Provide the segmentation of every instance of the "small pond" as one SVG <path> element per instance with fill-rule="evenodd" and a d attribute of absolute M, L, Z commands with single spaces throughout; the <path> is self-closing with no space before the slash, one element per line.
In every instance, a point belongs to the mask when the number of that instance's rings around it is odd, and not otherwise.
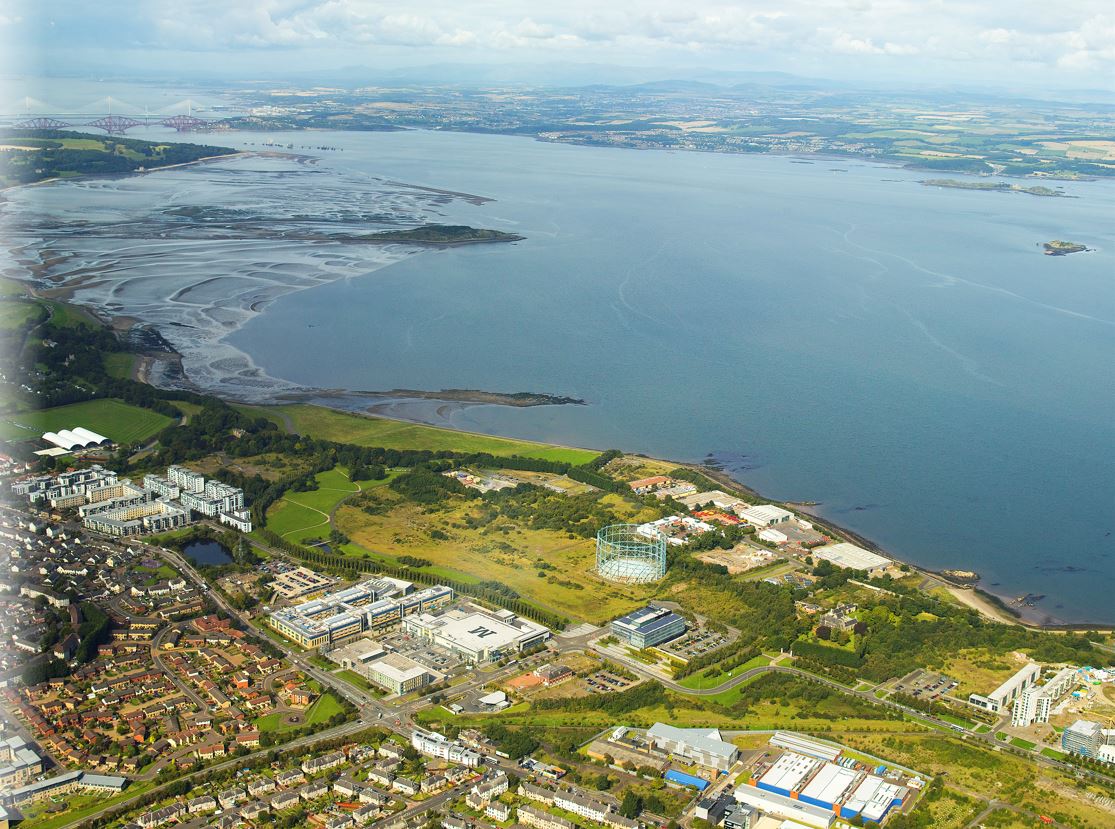
<path fill-rule="evenodd" d="M 232 563 L 233 559 L 229 550 L 217 542 L 209 540 L 200 540 L 188 543 L 183 547 L 182 552 L 192 563 L 203 565 L 219 565 Z"/>

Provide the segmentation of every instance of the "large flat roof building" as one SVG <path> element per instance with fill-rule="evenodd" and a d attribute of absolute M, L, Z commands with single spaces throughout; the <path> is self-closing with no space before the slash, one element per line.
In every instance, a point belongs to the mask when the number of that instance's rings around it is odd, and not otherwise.
<path fill-rule="evenodd" d="M 742 510 L 737 514 L 747 523 L 757 527 L 769 527 L 773 525 L 787 522 L 794 518 L 793 513 L 783 508 L 767 504 L 753 506 Z"/>
<path fill-rule="evenodd" d="M 740 755 L 736 746 L 721 739 L 720 733 L 717 729 L 679 728 L 661 723 L 657 723 L 647 731 L 647 736 L 655 747 L 695 763 L 722 771 L 729 769 Z"/>
<path fill-rule="evenodd" d="M 834 565 L 842 568 L 869 572 L 873 574 L 889 567 L 893 562 L 889 559 L 850 543 L 842 542 L 815 547 L 810 553 L 813 558 L 828 561 Z"/>
<path fill-rule="evenodd" d="M 513 653 L 518 653 L 548 639 L 551 634 L 549 629 L 539 624 L 528 621 L 507 610 L 491 612 L 477 608 L 470 610 L 452 610 L 437 615 L 423 612 L 406 618 L 403 623 L 406 632 L 445 648 L 473 663 L 492 661 Z"/>
<path fill-rule="evenodd" d="M 434 674 L 417 662 L 400 654 L 392 653 L 380 659 L 368 663 L 361 672 L 371 681 L 393 694 L 401 695 L 425 686 L 435 679 Z"/>
<path fill-rule="evenodd" d="M 815 758 L 787 751 L 778 758 L 772 765 L 758 780 L 755 785 L 758 788 L 788 797 L 795 796 L 801 786 L 822 766 L 823 762 Z"/>
<path fill-rule="evenodd" d="M 832 810 L 805 803 L 793 798 L 747 784 L 743 784 L 736 789 L 734 795 L 737 802 L 754 808 L 761 812 L 816 829 L 828 829 L 836 818 Z"/>

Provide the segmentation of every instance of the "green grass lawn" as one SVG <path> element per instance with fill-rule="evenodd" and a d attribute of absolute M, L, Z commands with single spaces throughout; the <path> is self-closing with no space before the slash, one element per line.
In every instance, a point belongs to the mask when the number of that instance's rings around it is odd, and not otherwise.
<path fill-rule="evenodd" d="M 743 672 L 753 668 L 768 665 L 771 661 L 770 657 L 760 654 L 728 672 L 724 672 L 712 677 L 705 677 L 704 674 L 707 668 L 685 677 L 677 682 L 684 687 L 694 689 L 711 688 L 720 685 Z"/>
<path fill-rule="evenodd" d="M 290 712 L 274 712 L 261 716 L 254 721 L 255 727 L 262 732 L 282 733 L 306 725 L 317 725 L 325 722 L 334 715 L 343 711 L 341 704 L 331 693 L 327 692 L 318 698 L 302 715 L 298 724 L 292 725 L 284 723 L 284 719 Z"/>
<path fill-rule="evenodd" d="M 283 726 L 283 721 L 284 713 L 278 712 L 274 712 L 269 714 L 261 716 L 254 721 L 255 727 L 261 732 L 275 732 L 288 729 L 289 726 Z"/>
<path fill-rule="evenodd" d="M 323 723 L 336 714 L 341 713 L 343 709 L 339 701 L 330 693 L 326 693 L 320 697 L 313 703 L 306 713 L 305 722 L 309 725 L 315 725 Z"/>
<path fill-rule="evenodd" d="M 269 508 L 267 516 L 267 528 L 294 542 L 300 542 L 308 538 L 328 537 L 331 528 L 327 517 L 339 502 L 358 491 L 384 485 L 400 473 L 395 470 L 390 471 L 385 479 L 380 480 L 351 482 L 339 467 L 315 475 L 320 489 L 305 492 L 287 491 L 283 497 Z"/>
<path fill-rule="evenodd" d="M 98 327 L 102 324 L 89 313 L 76 306 L 53 300 L 40 300 L 51 312 L 51 321 L 58 326 L 67 327 L 87 326 Z"/>
<path fill-rule="evenodd" d="M 0 421 L 0 439 L 15 441 L 37 439 L 45 432 L 82 426 L 122 444 L 133 444 L 145 441 L 173 422 L 170 418 L 152 411 L 127 404 L 115 399 L 99 399 L 46 409 L 25 412 L 9 415 Z"/>
<path fill-rule="evenodd" d="M 967 729 L 971 729 L 973 725 L 970 721 L 961 718 L 947 713 L 942 713 L 935 716 L 944 721 Z"/>
<path fill-rule="evenodd" d="M 120 802 L 142 794 L 153 787 L 153 783 L 149 781 L 131 783 L 122 793 L 108 797 L 103 797 L 92 794 L 81 794 L 71 793 L 63 796 L 63 800 L 72 807 L 56 814 L 47 814 L 44 810 L 40 811 L 37 807 L 48 805 L 49 799 L 23 811 L 28 818 L 21 824 L 29 829 L 54 829 L 87 817 Z"/>
<path fill-rule="evenodd" d="M 1026 750 L 1031 752 L 1036 746 L 1036 744 L 1030 741 L 1018 737 L 1014 737 L 1009 741 L 1012 746 Z"/>
<path fill-rule="evenodd" d="M 583 465 L 599 453 L 589 450 L 564 447 L 457 431 L 406 422 L 346 413 L 307 404 L 293 404 L 273 407 L 238 407 L 251 415 L 267 417 L 284 429 L 288 421 L 296 433 L 316 438 L 364 446 L 400 449 L 431 450 L 445 450 L 463 452 L 484 452 L 499 456 L 518 455 Z"/>
<path fill-rule="evenodd" d="M 381 690 L 367 679 L 351 670 L 345 670 L 337 671 L 335 675 L 365 691 L 374 694 L 380 694 Z"/>
<path fill-rule="evenodd" d="M 1049 758 L 1060 761 L 1065 759 L 1068 755 L 1063 752 L 1048 747 L 1042 749 L 1040 753 Z"/>

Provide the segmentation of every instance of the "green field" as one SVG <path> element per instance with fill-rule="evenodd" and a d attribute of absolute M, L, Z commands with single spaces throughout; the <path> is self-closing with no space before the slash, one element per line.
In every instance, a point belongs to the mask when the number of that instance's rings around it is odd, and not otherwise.
<path fill-rule="evenodd" d="M 107 373 L 114 378 L 127 379 L 131 377 L 138 359 L 137 355 L 126 352 L 111 352 L 103 355 L 103 362 Z"/>
<path fill-rule="evenodd" d="M 771 663 L 770 657 L 760 654 L 737 667 L 729 671 L 720 673 L 711 677 L 703 676 L 708 668 L 700 670 L 678 681 L 678 684 L 684 687 L 696 690 L 715 687 L 746 671 L 756 667 L 765 666 Z"/>
<path fill-rule="evenodd" d="M 33 321 L 42 316 L 42 309 L 38 304 L 31 302 L 5 302 L 0 307 L 0 331 L 13 332 L 23 328 Z"/>
<path fill-rule="evenodd" d="M 338 503 L 354 493 L 366 489 L 384 485 L 397 475 L 398 471 L 391 471 L 384 480 L 351 482 L 338 467 L 315 476 L 319 486 L 318 490 L 302 492 L 289 491 L 267 511 L 267 528 L 294 542 L 300 542 L 308 538 L 326 538 L 330 531 L 329 516 Z"/>
<path fill-rule="evenodd" d="M 142 794 L 153 787 L 153 783 L 149 781 L 131 783 L 123 792 L 107 797 L 90 794 L 69 793 L 64 795 L 39 801 L 22 810 L 25 817 L 24 823 L 19 824 L 29 829 L 55 829 L 99 812 L 121 802 Z M 56 802 L 64 802 L 69 808 L 54 814 L 46 813 L 46 807 Z"/>
<path fill-rule="evenodd" d="M 351 670 L 345 670 L 337 671 L 335 675 L 363 690 L 370 693 L 378 695 L 382 693 L 379 688 L 364 677 Z"/>
<path fill-rule="evenodd" d="M 306 725 L 317 725 L 325 722 L 335 714 L 343 711 L 340 703 L 331 693 L 327 692 L 316 700 L 304 713 L 299 724 L 293 725 L 284 724 L 283 720 L 290 712 L 274 712 L 261 716 L 254 721 L 256 728 L 262 732 L 268 732 L 279 733 Z"/>
<path fill-rule="evenodd" d="M 971 721 L 959 717 L 948 713 L 936 713 L 937 718 L 942 720 L 969 730 L 971 729 L 973 725 Z"/>
<path fill-rule="evenodd" d="M 9 415 L 0 422 L 0 439 L 15 441 L 37 439 L 45 432 L 81 426 L 108 437 L 115 442 L 123 444 L 133 444 L 145 441 L 173 422 L 170 418 L 149 410 L 129 405 L 114 399 L 99 399 L 52 408 Z"/>
<path fill-rule="evenodd" d="M 336 714 L 344 712 L 339 701 L 334 697 L 332 693 L 326 693 L 311 705 L 306 714 L 305 722 L 309 725 L 315 725 L 323 723 Z"/>
<path fill-rule="evenodd" d="M 444 450 L 471 453 L 485 452 L 497 456 L 517 455 L 582 465 L 599 454 L 590 450 L 563 447 L 457 431 L 417 424 L 346 413 L 307 404 L 268 407 L 237 407 L 251 415 L 267 417 L 279 426 L 310 437 L 363 446 L 397 449 Z"/>

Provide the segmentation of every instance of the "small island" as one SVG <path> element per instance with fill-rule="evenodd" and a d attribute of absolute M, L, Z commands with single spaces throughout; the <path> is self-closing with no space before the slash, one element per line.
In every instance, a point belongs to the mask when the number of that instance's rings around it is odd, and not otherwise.
<path fill-rule="evenodd" d="M 502 405 L 516 407 L 528 407 L 548 405 L 588 405 L 584 399 L 545 393 L 525 392 L 504 393 L 470 389 L 444 389 L 436 392 L 405 389 L 395 389 L 379 394 L 409 398 L 429 399 Z"/>
<path fill-rule="evenodd" d="M 1044 254 L 1050 256 L 1062 256 L 1085 251 L 1089 250 L 1085 245 L 1061 240 L 1053 240 L 1043 244 Z"/>
<path fill-rule="evenodd" d="M 925 186 L 998 192 L 1023 193 L 1037 196 L 1071 198 L 1076 198 L 1060 190 L 1039 185 L 1026 186 L 1001 182 L 968 181 L 949 179 L 930 179 L 919 182 Z"/>
<path fill-rule="evenodd" d="M 430 224 L 407 230 L 382 231 L 360 237 L 361 241 L 407 244 L 436 247 L 449 247 L 470 244 L 522 241 L 524 236 L 496 230 L 475 228 L 462 225 L 444 225 Z"/>

